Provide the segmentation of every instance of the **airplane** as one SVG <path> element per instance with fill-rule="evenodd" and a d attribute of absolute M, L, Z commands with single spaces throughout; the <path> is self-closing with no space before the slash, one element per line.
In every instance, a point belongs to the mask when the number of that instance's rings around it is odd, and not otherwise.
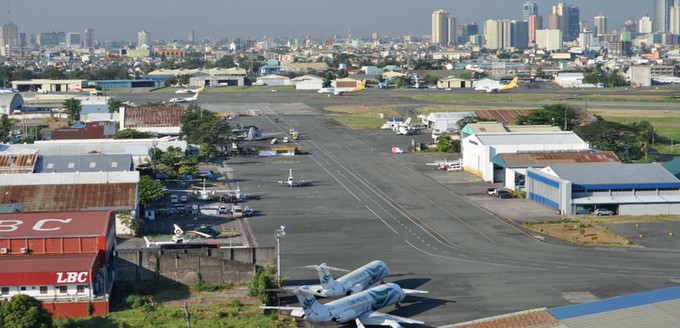
<path fill-rule="evenodd" d="M 146 236 L 143 237 L 145 241 L 147 249 L 152 246 L 170 245 L 179 244 L 184 244 L 191 243 L 191 240 L 185 237 L 184 232 L 178 225 L 174 224 L 174 234 L 170 241 L 153 242 L 149 240 Z"/>
<path fill-rule="evenodd" d="M 175 91 L 176 94 L 193 94 L 203 92 L 205 88 L 205 86 L 203 86 L 197 89 L 180 89 Z"/>
<path fill-rule="evenodd" d="M 237 183 L 237 188 L 233 190 L 214 190 L 215 193 L 220 193 L 225 194 L 220 196 L 220 202 L 231 202 L 235 203 L 244 202 L 248 201 L 248 199 L 259 199 L 260 195 L 256 194 L 245 193 L 240 189 L 240 185 L 241 184 Z"/>
<path fill-rule="evenodd" d="M 353 93 L 362 91 L 366 89 L 366 80 L 362 80 L 358 86 L 353 88 L 349 87 L 340 87 L 342 88 L 334 87 L 329 87 L 323 88 L 318 90 L 318 93 L 327 93 L 330 95 L 335 95 L 337 96 L 342 95 L 348 93 Z"/>
<path fill-rule="evenodd" d="M 362 291 L 387 277 L 389 269 L 385 263 L 379 260 L 375 260 L 355 270 L 350 272 L 336 280 L 334 280 L 329 270 L 346 271 L 346 270 L 330 267 L 326 263 L 316 266 L 310 266 L 316 268 L 321 285 L 308 286 L 315 295 L 323 297 L 330 297 L 334 298 L 353 294 Z"/>
<path fill-rule="evenodd" d="M 374 311 L 393 305 L 399 307 L 407 294 L 395 283 L 386 283 L 324 304 L 320 304 L 309 289 L 305 286 L 296 289 L 295 294 L 302 307 L 296 307 L 260 306 L 264 309 L 283 310 L 292 311 L 291 315 L 312 323 L 346 323 L 354 320 L 358 328 L 366 325 L 381 325 L 395 328 L 402 327 L 399 323 L 416 324 L 424 324 L 424 322 Z"/>
<path fill-rule="evenodd" d="M 293 187 L 301 187 L 305 186 L 310 185 L 314 182 L 318 181 L 316 180 L 298 180 L 294 179 L 292 172 L 294 170 L 290 169 L 289 170 L 289 176 L 286 180 L 272 181 L 270 182 L 275 182 L 280 184 L 281 185 L 287 185 L 292 188 Z"/>
<path fill-rule="evenodd" d="M 488 79 L 484 80 L 478 80 L 473 83 L 473 87 L 475 91 L 485 91 L 488 93 L 494 93 L 511 90 L 511 89 L 518 88 L 518 77 L 514 77 L 508 84 L 504 84 L 499 81 L 492 80 Z"/>
<path fill-rule="evenodd" d="M 393 84 L 392 85 L 392 80 L 388 79 L 386 79 L 382 82 L 379 82 L 378 87 L 380 89 L 387 89 L 394 88 L 397 86 Z"/>
<path fill-rule="evenodd" d="M 194 196 L 199 200 L 205 200 L 203 201 L 211 200 L 214 195 L 216 191 L 212 190 L 206 189 L 205 183 L 205 179 L 203 179 L 203 185 L 202 189 L 194 190 L 193 191 Z M 189 183 L 199 181 L 198 179 L 174 179 L 172 180 L 164 180 L 170 182 L 179 182 L 181 187 L 185 186 Z M 165 192 L 189 192 L 185 189 L 168 189 L 167 187 L 163 187 Z M 193 187 L 196 188 L 198 187 Z"/>
<path fill-rule="evenodd" d="M 203 87 L 199 89 L 198 89 L 196 93 L 194 93 L 194 95 L 190 97 L 178 97 L 168 100 L 168 102 L 173 103 L 179 103 L 194 102 L 198 100 L 198 95 L 202 92 L 203 92 L 204 87 Z"/>
<path fill-rule="evenodd" d="M 445 158 L 444 161 L 428 163 L 425 165 L 437 166 L 438 171 L 439 170 L 448 170 L 453 167 L 460 167 L 461 165 L 461 161 L 459 160 L 449 161 Z"/>
<path fill-rule="evenodd" d="M 206 225 L 201 225 L 201 226 L 193 230 L 187 231 L 186 233 L 182 232 L 185 234 L 192 236 L 196 236 L 202 238 L 214 238 L 219 236 L 220 234 L 221 233 L 214 228 Z M 174 225 L 175 229 L 178 230 L 176 229 L 182 230 L 176 225 Z"/>

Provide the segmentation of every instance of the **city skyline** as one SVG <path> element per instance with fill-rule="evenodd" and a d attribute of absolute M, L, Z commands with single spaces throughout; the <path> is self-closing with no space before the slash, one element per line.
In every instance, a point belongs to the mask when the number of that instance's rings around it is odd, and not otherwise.
<path fill-rule="evenodd" d="M 446 10 L 457 19 L 458 26 L 472 21 L 480 24 L 489 19 L 509 19 L 522 20 L 524 0 L 511 1 L 503 0 L 480 0 L 473 3 L 451 3 L 445 4 L 435 0 L 425 0 L 415 3 L 403 1 L 384 3 L 349 0 L 334 4 L 311 0 L 297 0 L 297 6 L 275 0 L 236 0 L 226 3 L 213 0 L 206 0 L 190 5 L 185 1 L 171 0 L 165 1 L 163 5 L 123 0 L 114 3 L 106 2 L 92 6 L 92 2 L 81 0 L 71 0 L 68 7 L 55 2 L 11 1 L 11 20 L 18 25 L 20 32 L 30 34 L 55 31 L 71 32 L 80 31 L 87 27 L 93 27 L 96 38 L 127 41 L 136 41 L 138 31 L 145 29 L 158 39 L 186 39 L 190 30 L 194 30 L 198 38 L 246 36 L 299 37 L 310 35 L 314 37 L 324 37 L 349 34 L 365 37 L 375 32 L 385 35 L 426 35 L 431 33 L 429 20 L 433 11 L 441 9 Z M 582 19 L 591 19 L 601 12 L 608 17 L 610 28 L 618 28 L 627 19 L 638 19 L 648 13 L 653 16 L 653 2 L 643 3 L 633 0 L 619 0 L 616 7 L 584 0 L 565 1 L 564 3 L 580 7 Z M 550 8 L 560 2 L 538 0 L 539 14 L 548 18 Z M 1 23 L 10 20 L 6 13 L 0 15 Z M 324 21 L 321 26 L 313 22 Z M 42 10 L 35 10 L 38 4 Z"/>

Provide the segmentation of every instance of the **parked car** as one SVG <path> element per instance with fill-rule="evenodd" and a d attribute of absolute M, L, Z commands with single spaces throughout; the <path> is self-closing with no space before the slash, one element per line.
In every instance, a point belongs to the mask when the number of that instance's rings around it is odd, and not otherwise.
<path fill-rule="evenodd" d="M 181 195 L 180 198 L 180 202 L 185 203 L 188 201 L 188 197 L 185 195 Z"/>
<path fill-rule="evenodd" d="M 221 214 L 227 214 L 231 211 L 230 210 L 227 206 L 219 206 L 218 209 L 218 213 Z"/>
<path fill-rule="evenodd" d="M 514 198 L 514 194 L 508 191 L 503 190 L 499 190 L 498 192 L 497 190 L 497 197 L 502 198 L 500 199 Z"/>
<path fill-rule="evenodd" d="M 616 214 L 612 211 L 608 209 L 604 208 L 599 208 L 595 210 L 595 215 L 600 216 L 604 216 L 602 215 L 608 216 Z"/>
<path fill-rule="evenodd" d="M 250 206 L 245 206 L 244 209 L 244 215 L 247 216 L 252 216 L 254 211 L 253 212 L 253 208 Z"/>
<path fill-rule="evenodd" d="M 496 196 L 498 192 L 498 189 L 496 188 L 488 188 L 487 190 L 487 194 L 490 196 Z"/>

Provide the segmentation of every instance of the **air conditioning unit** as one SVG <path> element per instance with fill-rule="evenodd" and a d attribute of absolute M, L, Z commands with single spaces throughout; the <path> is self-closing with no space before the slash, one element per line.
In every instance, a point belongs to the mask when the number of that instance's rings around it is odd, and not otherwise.
<path fill-rule="evenodd" d="M 29 249 L 27 248 L 21 248 L 20 250 L 21 254 L 27 254 L 29 251 Z"/>
<path fill-rule="evenodd" d="M 9 249 L 7 248 L 0 248 L 0 254 L 7 254 L 9 253 Z"/>

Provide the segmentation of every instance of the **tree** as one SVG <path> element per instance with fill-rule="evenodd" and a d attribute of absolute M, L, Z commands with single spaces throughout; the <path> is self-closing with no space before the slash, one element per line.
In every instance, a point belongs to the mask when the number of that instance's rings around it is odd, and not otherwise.
<path fill-rule="evenodd" d="M 201 145 L 199 151 L 199 156 L 207 160 L 211 160 L 218 156 L 219 152 L 215 145 L 208 143 Z"/>
<path fill-rule="evenodd" d="M 236 66 L 233 56 L 229 55 L 225 55 L 214 63 L 215 68 L 216 67 L 225 68 L 230 68 Z"/>
<path fill-rule="evenodd" d="M 425 77 L 425 81 L 427 81 L 429 85 L 437 85 L 439 78 L 435 76 L 432 76 L 428 75 Z"/>
<path fill-rule="evenodd" d="M 0 117 L 0 142 L 2 142 L 8 137 L 9 137 L 11 131 L 14 124 L 14 120 L 10 119 L 8 115 L 3 113 Z"/>
<path fill-rule="evenodd" d="M 644 157 L 645 161 L 649 160 L 648 156 L 650 151 L 652 142 L 654 141 L 655 135 L 654 127 L 647 121 L 638 121 L 630 125 L 638 131 L 638 139 L 640 146 L 640 150 Z"/>
<path fill-rule="evenodd" d="M 79 99 L 71 98 L 64 101 L 63 106 L 65 109 L 70 122 L 76 122 L 80 121 L 80 117 L 82 109 L 81 102 Z"/>
<path fill-rule="evenodd" d="M 187 109 L 181 119 L 182 125 L 180 136 L 186 139 L 190 143 L 199 145 L 208 144 L 215 145 L 219 150 L 224 149 L 228 142 L 231 135 L 231 129 L 228 123 L 223 119 L 216 116 L 215 113 L 204 109 L 197 105 L 191 104 Z"/>
<path fill-rule="evenodd" d="M 113 135 L 113 139 L 146 139 L 151 137 L 150 133 L 146 132 L 143 132 L 132 129 L 126 129 L 118 131 Z"/>
<path fill-rule="evenodd" d="M 602 120 L 583 126 L 576 127 L 574 131 L 578 136 L 589 143 L 594 148 L 605 151 L 613 151 L 622 161 L 627 162 L 641 158 L 642 152 L 640 142 L 640 134 L 637 128 L 628 125 Z"/>
<path fill-rule="evenodd" d="M 118 100 L 112 100 L 108 107 L 108 112 L 111 113 L 115 113 L 119 112 L 120 108 L 124 106 L 124 104 L 122 101 Z"/>
<path fill-rule="evenodd" d="M 47 310 L 43 308 L 41 301 L 27 295 L 22 294 L 13 296 L 10 301 L 4 302 L 0 302 L 0 327 L 33 328 L 47 328 L 52 327 L 52 316 Z"/>
<path fill-rule="evenodd" d="M 554 104 L 552 105 L 544 105 L 542 108 L 534 110 L 526 115 L 521 115 L 516 118 L 515 124 L 520 125 L 552 125 L 560 127 L 561 129 L 572 130 L 578 117 L 575 111 L 570 106 L 563 104 Z"/>
<path fill-rule="evenodd" d="M 441 135 L 437 140 L 436 150 L 439 152 L 460 152 L 460 140 L 456 139 L 452 139 L 450 136 L 446 135 Z"/>
<path fill-rule="evenodd" d="M 408 85 L 408 77 L 396 76 L 398 77 L 396 77 L 392 79 L 392 85 L 393 83 L 396 87 L 401 88 L 407 85 Z"/>
<path fill-rule="evenodd" d="M 195 175 L 198 171 L 197 167 L 198 161 L 197 157 L 193 156 L 185 156 L 181 148 L 180 147 L 168 147 L 167 152 L 155 151 L 161 154 L 154 154 L 154 158 L 158 158 L 156 162 L 162 166 L 158 168 L 159 171 L 164 173 L 173 178 L 178 178 L 187 175 Z"/>
<path fill-rule="evenodd" d="M 249 296 L 257 297 L 259 301 L 267 305 L 272 304 L 274 299 L 272 293 L 267 291 L 277 287 L 276 282 L 274 278 L 276 274 L 276 266 L 270 264 L 266 264 L 264 268 L 257 270 L 250 285 L 249 290 Z"/>
<path fill-rule="evenodd" d="M 140 191 L 139 201 L 142 205 L 147 206 L 159 199 L 165 196 L 165 192 L 163 189 L 163 185 L 157 182 L 147 175 L 143 175 L 140 179 L 139 186 L 139 193 Z"/>

